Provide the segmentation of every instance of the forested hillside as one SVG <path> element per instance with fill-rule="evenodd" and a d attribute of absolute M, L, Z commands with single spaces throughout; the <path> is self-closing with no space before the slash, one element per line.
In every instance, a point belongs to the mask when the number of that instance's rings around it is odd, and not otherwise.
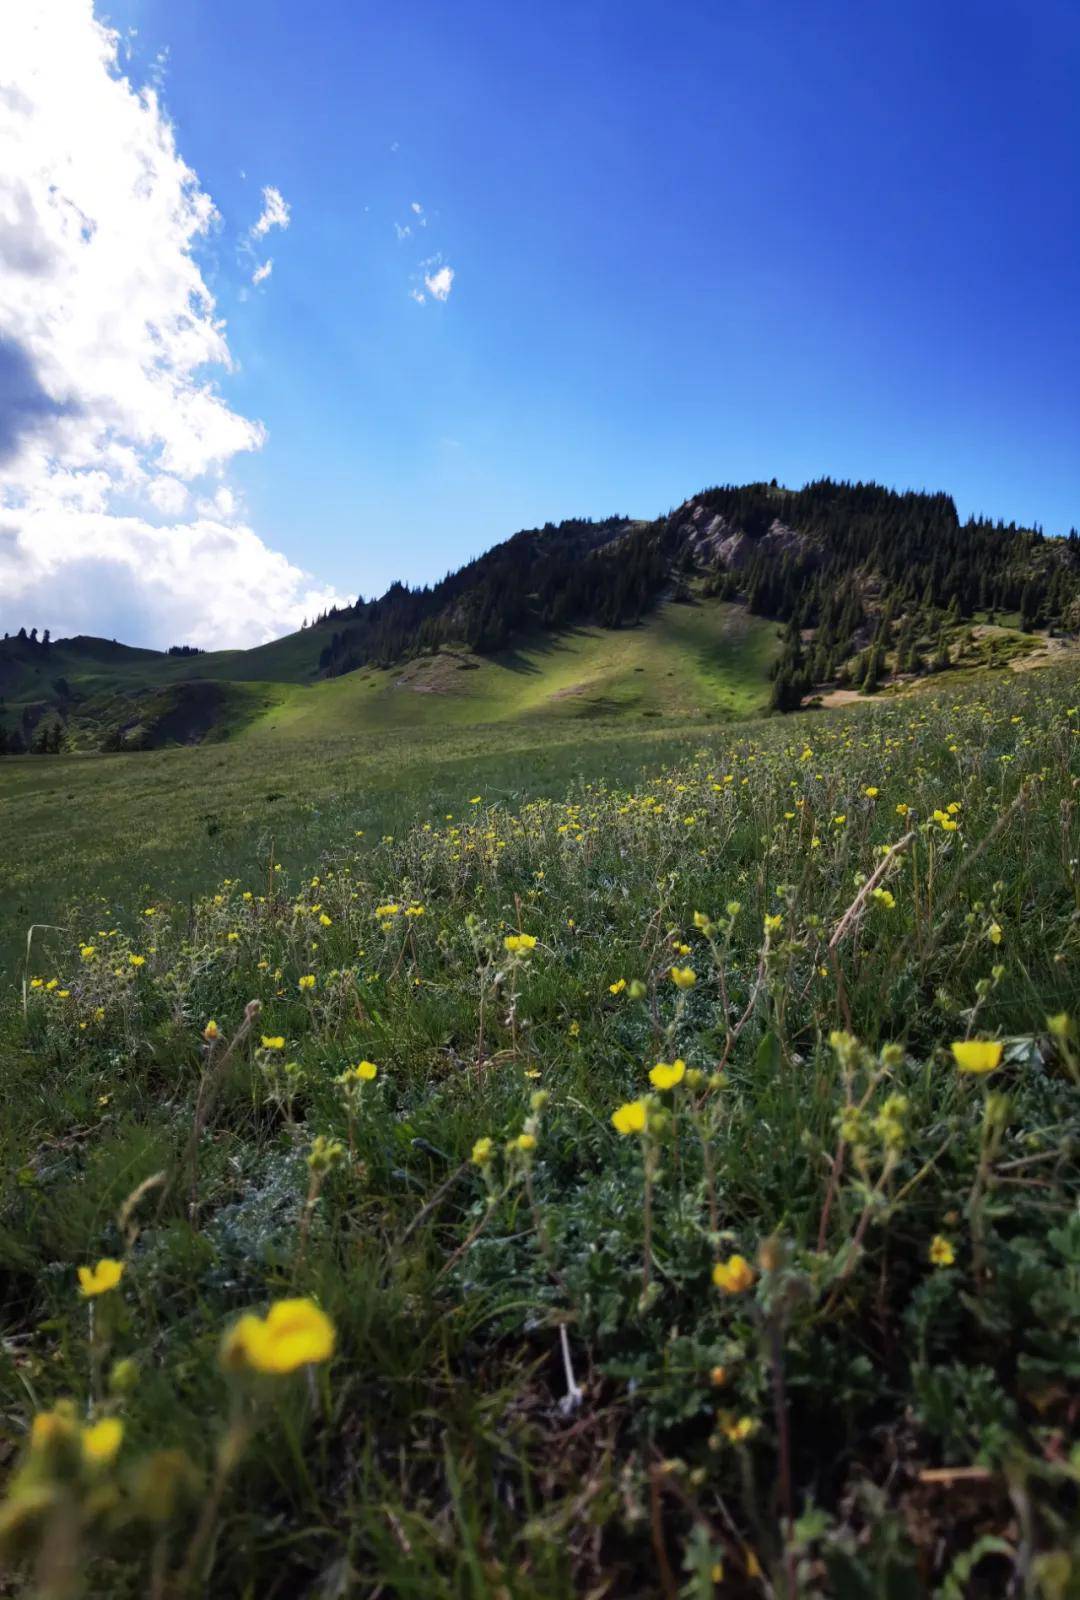
<path fill-rule="evenodd" d="M 1042 532 L 980 518 L 961 523 L 952 497 L 822 479 L 794 492 L 769 483 L 711 488 L 655 522 L 569 522 L 520 533 L 433 587 L 414 590 L 395 583 L 382 598 L 324 618 L 335 630 L 320 655 L 320 671 L 333 675 L 458 641 L 481 653 L 497 652 L 529 628 L 555 629 L 575 621 L 614 627 L 635 623 L 665 595 L 678 594 L 700 579 L 705 593 L 744 602 L 755 614 L 794 624 L 780 670 L 780 708 L 801 698 L 814 683 L 833 681 L 852 657 L 865 650 L 865 660 L 842 674 L 845 681 L 881 680 L 888 671 L 911 672 L 942 664 L 942 624 L 977 615 L 1016 614 L 1021 629 L 1077 625 L 1080 576 L 1080 536 L 1048 540 Z M 802 649 L 809 631 L 813 648 Z"/>
<path fill-rule="evenodd" d="M 1080 629 L 1080 538 L 1074 528 L 1065 538 L 981 517 L 961 522 L 951 496 L 821 479 L 795 491 L 765 483 L 707 489 L 659 519 L 575 519 L 519 532 L 433 585 L 411 588 L 397 581 L 382 595 L 317 617 L 298 632 L 251 650 L 204 652 L 178 644 L 161 653 L 88 638 L 55 641 L 31 627 L 0 643 L 0 753 L 56 753 L 73 739 L 78 748 L 131 749 L 225 737 L 295 697 L 293 687 L 337 680 L 355 673 L 399 672 L 416 659 L 454 653 L 453 669 L 425 681 L 395 676 L 392 686 L 463 698 L 462 670 L 502 662 L 523 650 L 548 651 L 572 630 L 634 628 L 671 603 L 727 602 L 780 627 L 782 646 L 753 656 L 765 671 L 764 689 L 775 710 L 794 710 L 814 692 L 875 691 L 887 683 L 962 666 L 1002 666 Z M 477 714 L 495 720 L 517 697 L 500 689 L 478 698 Z M 619 690 L 611 704 L 637 701 Z M 577 692 L 574 684 L 559 683 L 558 694 Z"/>

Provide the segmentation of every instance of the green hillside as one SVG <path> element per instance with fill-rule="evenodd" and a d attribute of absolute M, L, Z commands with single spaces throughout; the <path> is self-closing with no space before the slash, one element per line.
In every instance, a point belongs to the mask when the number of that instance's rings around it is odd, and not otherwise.
<path fill-rule="evenodd" d="M 326 637 L 326 627 L 307 629 L 256 649 L 177 657 L 89 640 L 60 641 L 47 649 L 14 649 L 8 640 L 0 685 L 6 722 L 16 727 L 27 712 L 45 721 L 62 709 L 67 749 L 84 752 L 110 748 L 152 748 L 226 738 L 319 737 L 384 730 L 492 723 L 523 717 L 568 720 L 606 716 L 635 718 L 740 717 L 765 708 L 769 692 L 769 669 L 780 647 L 775 626 L 728 602 L 708 599 L 664 604 L 637 626 L 613 630 L 592 626 L 528 635 L 517 648 L 486 656 L 452 645 L 385 667 L 371 667 L 331 678 L 317 676 L 317 661 Z"/>
<path fill-rule="evenodd" d="M 744 716 L 764 708 L 768 698 L 768 669 L 780 647 L 775 628 L 729 604 L 707 601 L 692 605 L 667 604 L 639 627 L 613 631 L 587 627 L 526 640 L 519 649 L 484 658 L 463 649 L 446 648 L 387 669 L 373 668 L 314 683 L 284 687 L 273 706 L 248 727 L 246 737 L 325 735 L 373 730 L 485 724 L 523 718 L 568 721 L 605 717 L 635 719 Z"/>

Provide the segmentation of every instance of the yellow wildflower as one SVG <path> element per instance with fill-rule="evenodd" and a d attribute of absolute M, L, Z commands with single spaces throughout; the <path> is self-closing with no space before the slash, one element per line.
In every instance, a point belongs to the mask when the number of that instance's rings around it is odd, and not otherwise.
<path fill-rule="evenodd" d="M 92 1298 L 115 1289 L 123 1276 L 124 1266 L 122 1262 L 109 1258 L 101 1258 L 95 1267 L 80 1266 L 77 1271 L 81 1293 L 87 1298 Z"/>
<path fill-rule="evenodd" d="M 264 1319 L 250 1313 L 240 1318 L 226 1334 L 221 1348 L 221 1364 L 231 1370 L 249 1368 L 262 1373 L 281 1375 L 290 1373 L 302 1366 L 327 1361 L 334 1352 L 335 1332 L 332 1322 L 312 1300 L 298 1298 L 276 1301 Z"/>
<path fill-rule="evenodd" d="M 622 1104 L 612 1115 L 612 1125 L 621 1136 L 644 1132 L 647 1125 L 647 1106 L 643 1099 Z"/>
<path fill-rule="evenodd" d="M 108 1465 L 115 1457 L 120 1447 L 124 1432 L 124 1424 L 119 1417 L 106 1417 L 83 1430 L 81 1442 L 84 1459 L 95 1465 Z"/>
<path fill-rule="evenodd" d="M 955 1260 L 954 1248 L 948 1239 L 941 1235 L 935 1235 L 932 1240 L 928 1252 L 931 1263 L 938 1267 L 948 1267 L 954 1264 Z"/>
<path fill-rule="evenodd" d="M 493 1151 L 493 1140 L 489 1137 L 485 1136 L 476 1140 L 473 1146 L 471 1154 L 471 1162 L 482 1168 L 491 1162 Z"/>
<path fill-rule="evenodd" d="M 671 966 L 670 971 L 670 978 L 679 990 L 684 991 L 691 989 L 696 984 L 697 976 L 694 970 L 688 967 Z"/>
<path fill-rule="evenodd" d="M 283 1050 L 285 1045 L 285 1040 L 283 1036 L 270 1036 L 262 1035 L 261 1040 L 262 1048 L 270 1050 Z"/>
<path fill-rule="evenodd" d="M 973 1074 L 984 1074 L 996 1069 L 1000 1064 L 1003 1048 L 1001 1041 L 988 1041 L 966 1040 L 952 1043 L 951 1048 L 956 1065 L 960 1071 Z"/>
<path fill-rule="evenodd" d="M 713 1283 L 725 1292 L 731 1294 L 739 1294 L 750 1288 L 755 1280 L 754 1270 L 742 1255 L 734 1254 L 725 1262 L 717 1262 L 712 1271 Z"/>
<path fill-rule="evenodd" d="M 30 1448 L 32 1453 L 44 1452 L 54 1445 L 61 1446 L 78 1435 L 79 1427 L 73 1403 L 69 1400 L 59 1400 L 53 1410 L 35 1414 L 31 1423 Z"/>
<path fill-rule="evenodd" d="M 686 1072 L 685 1062 L 681 1059 L 677 1059 L 674 1063 L 659 1062 L 649 1071 L 649 1077 L 653 1087 L 660 1091 L 669 1090 L 681 1082 Z"/>
<path fill-rule="evenodd" d="M 528 934 L 515 934 L 505 937 L 504 942 L 505 949 L 511 954 L 527 956 L 535 949 L 537 942 L 536 937 Z"/>
<path fill-rule="evenodd" d="M 313 990 L 315 987 L 316 979 L 314 974 L 307 974 L 300 977 L 298 981 L 298 986 L 300 990 Z"/>

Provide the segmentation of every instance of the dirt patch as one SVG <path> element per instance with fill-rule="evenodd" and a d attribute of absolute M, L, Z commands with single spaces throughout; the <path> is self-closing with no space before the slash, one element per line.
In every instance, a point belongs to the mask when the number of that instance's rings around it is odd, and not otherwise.
<path fill-rule="evenodd" d="M 394 682 L 394 688 L 425 694 L 446 694 L 462 691 L 463 687 L 459 674 L 463 670 L 475 669 L 480 665 L 478 661 L 449 652 L 441 652 L 434 656 L 418 658 L 408 663 Z"/>
<path fill-rule="evenodd" d="M 1080 648 L 1075 640 L 1060 638 L 1048 638 L 1042 646 L 1026 655 L 1011 660 L 1009 664 L 1014 672 L 1023 672 L 1070 658 L 1076 659 L 1080 654 Z"/>
<path fill-rule="evenodd" d="M 848 705 L 866 698 L 857 690 L 846 688 L 835 688 L 818 696 L 820 704 L 824 707 L 836 707 Z"/>

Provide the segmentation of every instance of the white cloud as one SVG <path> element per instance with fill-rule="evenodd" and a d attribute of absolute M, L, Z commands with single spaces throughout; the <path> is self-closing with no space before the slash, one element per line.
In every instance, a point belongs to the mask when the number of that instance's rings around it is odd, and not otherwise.
<path fill-rule="evenodd" d="M 410 236 L 412 231 L 410 224 L 400 225 L 395 220 L 394 225 L 395 232 L 398 240 L 401 241 Z"/>
<path fill-rule="evenodd" d="M 268 258 L 265 262 L 258 266 L 253 273 L 251 279 L 252 284 L 256 286 L 270 277 L 273 269 L 273 262 L 272 258 Z"/>
<path fill-rule="evenodd" d="M 56 638 L 84 632 L 163 646 L 185 642 L 212 648 L 224 644 L 255 644 L 272 638 L 341 599 L 328 589 L 315 585 L 283 555 L 269 549 L 250 527 L 207 516 L 156 528 L 139 518 L 89 511 L 58 518 L 40 510 L 11 527 L 0 511 L 0 591 L 11 614 L 3 624 L 50 626 Z"/>
<path fill-rule="evenodd" d="M 177 516 L 183 513 L 188 503 L 189 492 L 185 484 L 173 477 L 166 475 L 161 475 L 152 479 L 147 488 L 147 495 L 153 506 L 166 515 Z"/>
<path fill-rule="evenodd" d="M 433 272 L 425 276 L 424 281 L 427 288 L 434 299 L 445 302 L 449 297 L 452 288 L 455 275 L 454 270 L 447 265 L 443 265 Z"/>
<path fill-rule="evenodd" d="M 411 202 L 411 209 L 417 216 L 422 215 L 423 209 L 422 205 L 418 202 Z"/>
<path fill-rule="evenodd" d="M 422 290 L 415 287 L 410 290 L 410 297 L 414 299 L 417 303 L 422 305 L 426 303 L 426 296 Z"/>
<path fill-rule="evenodd" d="M 36 0 L 0 9 L 0 626 L 49 625 L 56 635 L 75 627 L 158 644 L 187 636 L 201 643 L 251 643 L 281 631 L 318 606 L 306 576 L 241 521 L 221 475 L 235 453 L 261 448 L 264 428 L 230 408 L 209 374 L 231 368 L 226 332 L 193 253 L 216 220 L 214 204 L 178 151 L 154 89 L 137 90 L 117 72 L 118 37 L 95 21 L 91 0 Z M 276 189 L 266 189 L 258 230 L 288 225 L 288 207 Z M 192 495 L 210 493 L 214 515 L 181 521 Z"/>
<path fill-rule="evenodd" d="M 276 187 L 267 186 L 262 189 L 263 203 L 263 210 L 251 231 L 253 237 L 260 238 L 264 236 L 275 226 L 285 230 L 289 227 L 291 216 L 290 207 Z"/>

